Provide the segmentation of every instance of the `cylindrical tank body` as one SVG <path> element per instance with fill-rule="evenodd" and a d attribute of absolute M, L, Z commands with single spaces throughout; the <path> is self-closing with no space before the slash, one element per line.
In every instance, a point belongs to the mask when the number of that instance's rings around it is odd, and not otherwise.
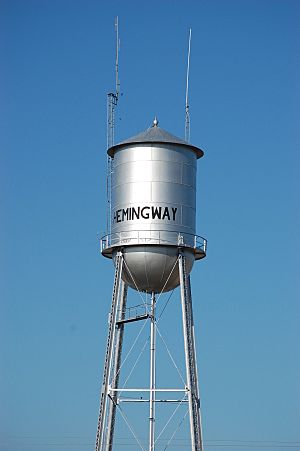
<path fill-rule="evenodd" d="M 124 279 L 127 284 L 142 291 L 167 291 L 176 287 L 179 283 L 178 268 L 176 264 L 179 246 L 183 244 L 187 262 L 188 273 L 192 268 L 195 257 L 196 188 L 196 173 L 197 159 L 204 155 L 201 150 L 171 135 L 157 126 L 155 121 L 153 127 L 140 134 L 109 149 L 108 153 L 113 158 L 111 188 L 111 234 L 109 242 L 113 258 L 118 248 L 122 247 L 125 261 Z"/>

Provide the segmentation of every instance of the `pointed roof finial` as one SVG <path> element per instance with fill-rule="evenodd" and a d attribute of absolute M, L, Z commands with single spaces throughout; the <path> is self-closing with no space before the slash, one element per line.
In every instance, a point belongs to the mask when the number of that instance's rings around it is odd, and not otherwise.
<path fill-rule="evenodd" d="M 159 122 L 156 116 L 155 117 L 153 121 L 153 127 L 157 127 Z"/>

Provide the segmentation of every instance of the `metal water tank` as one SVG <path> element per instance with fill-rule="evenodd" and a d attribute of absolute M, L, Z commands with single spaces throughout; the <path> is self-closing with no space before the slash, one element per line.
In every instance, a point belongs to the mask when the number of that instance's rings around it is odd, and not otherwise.
<path fill-rule="evenodd" d="M 206 241 L 195 234 L 196 218 L 196 179 L 197 159 L 203 156 L 202 150 L 172 135 L 158 126 L 158 122 L 155 118 L 152 127 L 143 132 L 108 149 L 108 153 L 112 160 L 111 199 L 111 234 L 102 238 L 101 243 L 102 255 L 113 259 L 119 249 L 123 251 L 125 266 L 122 279 L 132 288 L 148 292 L 166 292 L 180 285 L 177 260 L 179 251 L 185 253 L 188 274 L 191 270 L 195 259 L 204 258 L 206 251 Z"/>

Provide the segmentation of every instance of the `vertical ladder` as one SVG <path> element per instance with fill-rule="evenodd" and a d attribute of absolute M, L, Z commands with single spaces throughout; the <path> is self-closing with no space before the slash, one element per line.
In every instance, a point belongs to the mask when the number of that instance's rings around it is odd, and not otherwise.
<path fill-rule="evenodd" d="M 193 315 L 190 279 L 186 272 L 186 258 L 181 252 L 179 255 L 179 269 L 180 283 L 181 297 L 184 343 L 185 353 L 186 371 L 188 395 L 190 426 L 192 451 L 203 451 L 202 433 L 199 392 L 195 345 Z"/>
<path fill-rule="evenodd" d="M 116 334 L 116 345 L 112 378 L 111 388 L 116 389 L 119 385 L 123 341 L 124 331 L 124 323 L 126 312 L 127 295 L 128 287 L 123 281 L 122 283 L 121 292 L 119 313 L 118 318 L 118 322 Z M 106 451 L 112 451 L 113 447 L 113 443 L 115 423 L 118 393 L 116 390 L 111 396 L 111 400 L 108 417 L 107 430 L 107 434 Z"/>
<path fill-rule="evenodd" d="M 107 342 L 104 366 L 101 392 L 100 399 L 100 405 L 96 438 L 95 451 L 103 451 L 104 439 L 105 423 L 107 406 L 107 402 L 111 369 L 112 365 L 113 345 L 115 337 L 117 309 L 120 291 L 122 270 L 123 266 L 123 256 L 121 252 L 118 252 L 115 259 L 115 272 L 113 289 L 111 310 L 109 318 L 109 322 Z"/>
<path fill-rule="evenodd" d="M 112 93 L 108 93 L 107 98 L 107 150 L 114 145 L 115 123 L 115 112 L 118 102 L 118 98 L 117 94 Z M 107 230 L 107 234 L 110 235 L 111 233 L 111 189 L 111 185 L 113 169 L 113 159 L 107 154 L 107 177 L 106 181 L 107 199 L 107 222 L 106 226 Z"/>

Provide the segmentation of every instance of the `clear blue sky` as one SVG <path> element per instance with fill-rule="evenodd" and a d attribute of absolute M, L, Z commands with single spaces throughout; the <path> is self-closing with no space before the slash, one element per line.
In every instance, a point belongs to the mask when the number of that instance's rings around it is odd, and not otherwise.
<path fill-rule="evenodd" d="M 204 438 L 210 450 L 229 450 L 300 449 L 299 276 L 299 79 L 300 2 L 290 0 L 217 0 L 144 2 L 140 1 L 2 0 L 0 7 L 1 89 L 1 261 L 1 344 L 0 451 L 59 451 L 67 448 L 82 451 L 93 450 L 113 274 L 112 263 L 99 255 L 97 237 L 105 228 L 106 100 L 106 93 L 114 88 L 114 17 L 119 14 L 121 43 L 120 72 L 122 96 L 117 117 L 116 139 L 121 140 L 147 128 L 157 114 L 162 128 L 178 136 L 184 135 L 185 74 L 188 28 L 193 28 L 190 82 L 191 142 L 205 150 L 205 156 L 198 164 L 198 200 L 197 233 L 208 238 L 208 258 L 194 266 L 192 278 L 201 389 Z M 169 344 L 177 343 L 177 326 L 172 321 L 176 316 L 169 309 Z M 136 444 L 115 449 L 137 449 Z"/>

